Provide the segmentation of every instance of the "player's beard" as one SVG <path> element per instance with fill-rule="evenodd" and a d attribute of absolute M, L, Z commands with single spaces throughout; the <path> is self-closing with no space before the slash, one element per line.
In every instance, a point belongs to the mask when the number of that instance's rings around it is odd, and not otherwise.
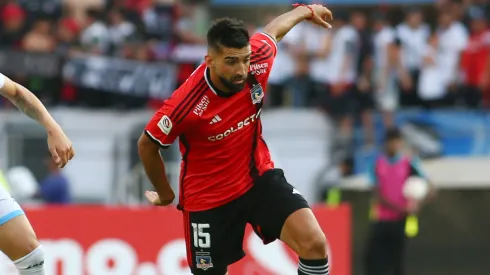
<path fill-rule="evenodd" d="M 237 93 L 244 89 L 246 83 L 245 78 L 238 76 L 234 77 L 230 80 L 227 79 L 223 77 L 219 76 L 220 80 L 222 83 L 229 91 L 233 93 Z M 243 79 L 244 80 L 243 83 L 238 84 L 234 84 L 233 82 L 238 80 L 242 80 Z"/>

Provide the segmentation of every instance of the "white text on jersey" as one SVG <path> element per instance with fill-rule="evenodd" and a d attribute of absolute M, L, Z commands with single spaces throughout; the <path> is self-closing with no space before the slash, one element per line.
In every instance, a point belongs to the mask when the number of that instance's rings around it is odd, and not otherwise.
<path fill-rule="evenodd" d="M 261 110 L 261 108 L 257 113 L 252 115 L 237 123 L 237 125 L 231 127 L 223 133 L 215 136 L 208 137 L 208 140 L 214 142 L 219 141 L 225 138 L 231 134 L 240 130 L 247 126 L 248 126 L 252 123 L 256 122 L 257 118 L 260 116 Z"/>
<path fill-rule="evenodd" d="M 260 63 L 256 64 L 251 64 L 250 67 L 250 73 L 254 75 L 256 75 L 265 74 L 267 70 L 268 66 L 268 63 Z"/>
<path fill-rule="evenodd" d="M 193 113 L 197 115 L 198 116 L 202 116 L 203 112 L 207 109 L 209 102 L 210 102 L 208 97 L 205 95 L 204 95 L 199 103 L 194 109 Z"/>

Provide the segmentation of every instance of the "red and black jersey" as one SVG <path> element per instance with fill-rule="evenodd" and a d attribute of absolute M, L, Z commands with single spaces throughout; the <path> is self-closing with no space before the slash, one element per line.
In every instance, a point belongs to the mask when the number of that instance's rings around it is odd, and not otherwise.
<path fill-rule="evenodd" d="M 201 211 L 217 207 L 238 198 L 251 188 L 255 177 L 274 167 L 268 148 L 262 136 L 262 127 L 260 119 L 261 108 L 268 78 L 277 50 L 276 41 L 264 32 L 253 35 L 250 41 L 252 51 L 250 69 L 246 87 L 238 93 L 224 93 L 215 88 L 210 80 L 208 68 L 203 63 L 173 94 L 156 113 L 145 128 L 145 133 L 164 148 L 170 146 L 178 136 L 182 156 L 179 205 L 187 211 Z"/>

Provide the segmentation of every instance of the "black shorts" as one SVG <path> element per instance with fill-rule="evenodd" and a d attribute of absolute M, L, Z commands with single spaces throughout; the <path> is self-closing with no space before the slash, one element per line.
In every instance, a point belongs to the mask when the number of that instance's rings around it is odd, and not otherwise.
<path fill-rule="evenodd" d="M 256 234 L 267 244 L 279 238 L 283 225 L 290 214 L 302 208 L 309 208 L 308 203 L 294 187 L 288 183 L 281 169 L 273 169 L 264 173 L 247 193 L 230 203 L 209 210 L 198 212 L 190 212 L 184 211 L 184 224 L 188 261 L 193 274 L 208 274 L 225 275 L 228 266 L 244 257 L 245 253 L 242 246 L 247 223 L 251 224 Z"/>

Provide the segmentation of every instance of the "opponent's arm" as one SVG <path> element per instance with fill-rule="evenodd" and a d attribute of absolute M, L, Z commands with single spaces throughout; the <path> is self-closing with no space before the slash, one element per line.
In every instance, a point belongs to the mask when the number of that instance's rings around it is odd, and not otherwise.
<path fill-rule="evenodd" d="M 48 136 L 48 146 L 54 161 L 61 169 L 74 157 L 75 153 L 73 149 L 72 144 L 61 128 L 52 117 L 38 98 L 27 89 L 21 85 L 0 74 L 0 94 L 8 99 L 21 111 L 36 121 L 44 127 Z"/>
<path fill-rule="evenodd" d="M 333 18 L 331 11 L 321 5 L 315 5 L 304 6 L 300 6 L 288 12 L 281 15 L 273 20 L 264 28 L 263 32 L 267 34 L 273 38 L 278 42 L 295 26 L 302 21 L 308 19 L 314 23 L 327 28 L 331 28 L 331 25 L 326 21 L 331 21 Z"/>
<path fill-rule="evenodd" d="M 31 118 L 35 120 L 41 124 L 46 129 L 48 133 L 59 130 L 59 126 L 51 116 L 45 107 L 36 96 L 27 89 L 21 85 L 11 80 L 7 76 L 0 75 L 3 79 L 3 87 L 1 84 L 2 80 L 0 80 L 0 94 L 8 99 L 21 111 Z"/>
<path fill-rule="evenodd" d="M 159 197 L 160 203 L 155 203 L 158 205 L 167 205 L 173 202 L 175 196 L 166 175 L 165 167 L 159 151 L 160 146 L 148 137 L 144 132 L 138 140 L 138 153 L 146 173 L 150 181 L 154 187 L 157 192 Z"/>

